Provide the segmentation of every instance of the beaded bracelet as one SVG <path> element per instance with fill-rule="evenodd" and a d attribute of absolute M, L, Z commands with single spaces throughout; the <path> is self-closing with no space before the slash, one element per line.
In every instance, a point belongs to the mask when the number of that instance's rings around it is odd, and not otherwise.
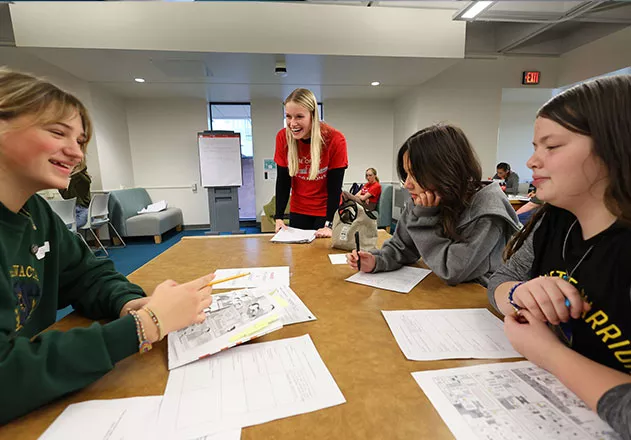
<path fill-rule="evenodd" d="M 134 319 L 136 324 L 136 328 L 139 345 L 139 352 L 145 353 L 152 349 L 152 345 L 150 341 L 146 337 L 143 324 L 138 315 L 138 311 L 130 310 L 129 313 Z"/>
<path fill-rule="evenodd" d="M 143 305 L 142 309 L 146 311 L 149 315 L 156 326 L 158 331 L 158 341 L 161 341 L 164 337 L 160 321 L 156 314 L 148 307 Z"/>
<path fill-rule="evenodd" d="M 520 283 L 516 283 L 513 287 L 512 286 L 508 293 L 508 301 L 509 303 L 513 308 L 516 313 L 520 311 L 522 308 L 514 302 L 513 295 L 516 289 L 520 286 L 526 282 L 518 282 Z"/>

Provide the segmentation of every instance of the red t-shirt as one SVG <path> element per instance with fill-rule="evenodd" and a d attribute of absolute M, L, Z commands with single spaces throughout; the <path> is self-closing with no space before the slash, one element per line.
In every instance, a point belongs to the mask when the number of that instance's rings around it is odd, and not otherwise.
<path fill-rule="evenodd" d="M 365 195 L 366 193 L 370 193 L 371 197 L 367 200 L 369 203 L 373 203 L 377 204 L 382 191 L 381 185 L 376 180 L 373 184 L 369 183 L 364 184 L 360 192 L 360 195 Z"/>
<path fill-rule="evenodd" d="M 310 144 L 305 143 L 301 140 L 297 140 L 298 148 L 299 169 L 296 175 L 291 178 L 291 192 L 290 211 L 295 213 L 321 217 L 325 217 L 327 213 L 327 173 L 329 169 L 344 168 L 348 167 L 348 161 L 346 139 L 341 132 L 327 125 L 322 123 L 321 130 L 323 142 L 318 174 L 315 180 L 308 180 L 311 162 L 310 155 Z M 288 167 L 288 148 L 286 140 L 286 129 L 284 128 L 277 133 L 274 160 L 277 166 Z"/>

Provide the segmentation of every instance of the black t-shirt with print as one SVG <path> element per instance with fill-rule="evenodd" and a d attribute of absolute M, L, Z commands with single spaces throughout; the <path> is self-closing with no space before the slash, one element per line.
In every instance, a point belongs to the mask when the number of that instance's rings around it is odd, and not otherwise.
<path fill-rule="evenodd" d="M 533 277 L 542 275 L 555 276 L 572 275 L 569 280 L 592 306 L 590 311 L 586 313 L 579 319 L 573 320 L 554 329 L 558 335 L 563 339 L 577 352 L 599 363 L 627 373 L 631 372 L 631 229 L 618 222 L 599 234 L 587 240 L 583 240 L 581 228 L 574 215 L 567 211 L 556 207 L 548 206 L 548 210 L 534 236 L 534 248 L 535 258 L 532 270 Z M 564 241 L 566 249 L 563 256 Z"/>

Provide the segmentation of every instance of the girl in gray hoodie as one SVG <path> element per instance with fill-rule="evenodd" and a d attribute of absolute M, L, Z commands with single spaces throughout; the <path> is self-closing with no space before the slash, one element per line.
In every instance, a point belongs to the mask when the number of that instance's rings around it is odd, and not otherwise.
<path fill-rule="evenodd" d="M 421 258 L 429 268 L 449 285 L 472 281 L 486 286 L 491 275 L 502 263 L 502 251 L 509 239 L 520 227 L 517 215 L 497 183 L 483 186 L 481 166 L 466 136 L 457 126 L 440 124 L 428 127 L 412 135 L 399 150 L 397 165 L 402 184 L 410 192 L 411 200 L 403 210 L 392 238 L 386 241 L 382 248 L 371 252 L 355 251 L 347 256 L 348 265 L 356 269 L 358 256 L 361 260 L 361 270 L 365 272 L 391 271 L 416 262 Z"/>

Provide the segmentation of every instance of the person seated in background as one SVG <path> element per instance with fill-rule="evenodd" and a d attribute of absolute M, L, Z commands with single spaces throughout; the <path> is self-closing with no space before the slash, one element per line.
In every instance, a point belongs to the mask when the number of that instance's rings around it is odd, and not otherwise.
<path fill-rule="evenodd" d="M 502 188 L 506 194 L 513 195 L 518 194 L 519 178 L 517 173 L 511 171 L 511 168 L 509 164 L 504 162 L 497 163 L 496 172 L 492 179 L 497 179 L 504 180 L 505 184 Z"/>
<path fill-rule="evenodd" d="M 77 228 L 80 228 L 85 225 L 87 221 L 88 209 L 91 198 L 90 190 L 91 178 L 87 171 L 85 160 L 82 160 L 80 164 L 74 169 L 70 175 L 70 181 L 67 188 L 58 190 L 62 197 L 66 199 L 76 198 L 76 205 L 75 209 L 76 223 Z"/>
<path fill-rule="evenodd" d="M 532 191 L 527 195 L 531 200 L 518 209 L 516 212 L 521 223 L 525 225 L 536 211 L 544 202 L 536 197 L 536 191 Z"/>
<path fill-rule="evenodd" d="M 367 210 L 372 211 L 376 209 L 382 190 L 377 173 L 376 169 L 372 168 L 368 168 L 366 171 L 365 176 L 367 183 L 363 185 L 357 194 L 352 194 L 351 192 L 345 191 L 341 194 L 344 201 L 348 200 L 352 200 L 362 205 Z"/>

